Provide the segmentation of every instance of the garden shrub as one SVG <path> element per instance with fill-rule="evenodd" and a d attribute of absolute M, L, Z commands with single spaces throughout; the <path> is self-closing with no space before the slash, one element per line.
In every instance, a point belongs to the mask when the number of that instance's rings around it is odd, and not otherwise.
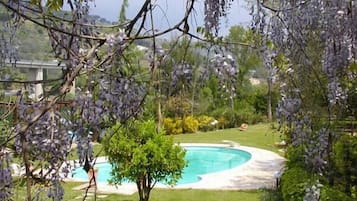
<path fill-rule="evenodd" d="M 185 132 L 186 133 L 193 133 L 197 132 L 199 127 L 199 123 L 197 119 L 196 119 L 192 116 L 188 116 L 184 118 L 183 125 L 183 129 Z"/>
<path fill-rule="evenodd" d="M 202 131 L 206 131 L 215 130 L 213 129 L 217 126 L 216 125 L 212 125 L 212 123 L 215 119 L 212 117 L 204 115 L 200 116 L 197 119 L 199 123 L 199 130 Z"/>
<path fill-rule="evenodd" d="M 233 128 L 238 126 L 244 123 L 250 124 L 254 124 L 266 121 L 266 116 L 259 113 L 256 113 L 254 107 L 253 107 L 247 103 L 243 103 L 237 102 L 235 108 L 235 110 L 232 110 L 232 108 L 224 107 L 226 108 L 220 108 L 215 110 L 210 113 L 213 117 L 217 119 L 224 118 L 225 121 L 220 122 L 220 128 Z"/>
<path fill-rule="evenodd" d="M 227 125 L 228 124 L 226 119 L 223 117 L 219 117 L 218 120 L 218 125 L 217 123 L 218 128 L 223 129 L 227 128 L 226 124 Z"/>
<path fill-rule="evenodd" d="M 235 126 L 235 122 L 234 111 L 230 108 L 218 108 L 216 109 L 209 114 L 219 121 L 218 125 L 220 129 L 231 128 Z"/>
<path fill-rule="evenodd" d="M 281 189 L 284 200 L 285 201 L 294 201 L 303 200 L 303 199 L 305 195 L 306 185 L 309 181 L 310 175 L 303 169 L 299 167 L 293 167 L 293 168 L 286 170 L 283 175 L 281 179 Z"/>
<path fill-rule="evenodd" d="M 286 166 L 289 168 L 295 167 L 299 167 L 304 168 L 305 166 L 304 159 L 305 161 L 304 154 L 305 150 L 303 146 L 301 145 L 297 147 L 289 146 L 288 147 L 286 150 L 286 156 L 288 159 L 286 162 Z"/>
<path fill-rule="evenodd" d="M 238 124 L 239 125 L 243 123 L 254 124 L 260 123 L 261 122 L 265 122 L 266 120 L 266 116 L 264 115 L 252 112 L 241 111 L 237 111 L 235 115 L 235 119 Z"/>
<path fill-rule="evenodd" d="M 345 192 L 347 194 L 354 194 L 355 198 L 357 195 L 357 138 L 353 136 L 346 134 L 342 134 L 334 145 L 333 151 L 334 151 L 333 155 L 333 159 L 335 168 L 335 184 L 338 189 Z"/>
<path fill-rule="evenodd" d="M 229 108 L 222 108 L 214 110 L 211 114 L 214 118 L 218 119 L 219 123 L 219 126 L 221 129 L 230 128 L 236 127 L 238 124 L 236 121 L 236 112 L 233 110 Z"/>
<path fill-rule="evenodd" d="M 225 119 L 227 120 L 227 122 L 226 127 L 231 128 L 237 127 L 239 124 L 238 120 L 237 122 L 238 113 L 236 111 L 232 110 L 229 110 L 227 111 L 223 114 Z"/>
<path fill-rule="evenodd" d="M 164 118 L 163 123 L 163 125 L 168 135 L 169 134 L 174 134 L 189 133 L 193 133 L 197 132 L 199 127 L 199 123 L 197 119 L 192 116 L 186 116 L 183 121 L 181 118 Z"/>
<path fill-rule="evenodd" d="M 182 125 L 182 120 L 177 118 L 164 118 L 163 123 L 163 125 L 165 129 L 167 134 L 181 134 L 183 132 Z"/>
<path fill-rule="evenodd" d="M 338 190 L 332 188 L 328 186 L 323 186 L 321 190 L 320 199 L 322 201 L 353 201 L 355 200 L 344 193 Z"/>

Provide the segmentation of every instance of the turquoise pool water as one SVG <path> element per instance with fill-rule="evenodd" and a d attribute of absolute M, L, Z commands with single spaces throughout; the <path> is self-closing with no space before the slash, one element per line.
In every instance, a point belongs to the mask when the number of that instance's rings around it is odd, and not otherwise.
<path fill-rule="evenodd" d="M 188 162 L 188 166 L 184 169 L 182 177 L 177 184 L 187 184 L 196 182 L 200 180 L 200 175 L 217 172 L 230 169 L 236 167 L 245 163 L 251 158 L 251 154 L 245 151 L 229 148 L 219 147 L 197 146 L 188 146 L 183 148 L 187 150 L 185 158 Z M 98 163 L 94 166 L 98 169 L 98 182 L 106 182 L 111 177 L 110 173 L 111 169 L 111 164 L 107 162 L 105 163 Z M 88 177 L 85 171 L 81 167 L 75 169 L 72 173 L 74 178 L 84 180 L 88 180 Z"/>

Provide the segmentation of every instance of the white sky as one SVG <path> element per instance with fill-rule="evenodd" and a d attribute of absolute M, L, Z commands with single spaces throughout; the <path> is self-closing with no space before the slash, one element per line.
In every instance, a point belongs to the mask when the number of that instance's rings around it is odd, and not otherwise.
<path fill-rule="evenodd" d="M 156 0 L 158 6 L 155 9 L 154 15 L 155 25 L 159 30 L 163 30 L 177 23 L 184 15 L 185 8 L 185 4 L 186 0 Z M 239 25 L 248 26 L 251 19 L 249 12 L 246 8 L 246 4 L 245 0 L 234 0 L 227 19 L 222 18 L 221 26 L 220 35 L 225 35 L 228 33 L 229 27 L 235 25 Z M 110 21 L 117 21 L 122 2 L 122 0 L 96 0 L 91 10 L 91 13 L 98 15 Z M 195 7 L 196 17 L 190 19 L 191 26 L 191 30 L 196 30 L 196 26 L 203 26 L 203 17 L 204 9 L 203 0 L 198 0 L 197 6 Z M 144 0 L 129 0 L 129 7 L 126 14 L 129 19 L 135 16 L 135 15 L 139 10 Z"/>

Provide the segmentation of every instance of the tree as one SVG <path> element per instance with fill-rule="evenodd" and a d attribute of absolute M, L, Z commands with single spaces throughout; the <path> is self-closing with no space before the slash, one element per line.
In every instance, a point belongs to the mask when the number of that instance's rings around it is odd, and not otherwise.
<path fill-rule="evenodd" d="M 256 50 L 252 49 L 251 47 L 245 46 L 239 46 L 234 43 L 246 43 L 253 44 L 258 42 L 258 35 L 252 31 L 239 26 L 232 26 L 229 31 L 229 35 L 225 38 L 227 42 L 233 44 L 228 48 L 232 53 L 233 57 L 236 59 L 239 70 L 238 77 L 237 76 L 238 94 L 240 91 L 239 89 L 244 87 L 249 81 L 249 76 L 251 76 L 251 71 L 262 67 L 262 62 L 260 57 Z"/>
<path fill-rule="evenodd" d="M 229 34 L 226 38 L 226 41 L 232 44 L 229 48 L 236 60 L 239 70 L 237 80 L 237 99 L 248 99 L 246 93 L 250 90 L 251 84 L 249 80 L 257 69 L 264 69 L 261 56 L 260 57 L 259 49 L 255 49 L 250 47 L 244 46 L 238 46 L 233 44 L 237 43 L 259 44 L 259 34 L 251 30 L 247 30 L 243 27 L 238 26 L 230 27 Z M 267 103 L 266 107 L 267 116 L 270 123 L 272 120 L 272 87 L 272 83 L 271 79 L 267 79 L 268 88 L 266 98 L 267 96 Z M 266 75 L 263 76 L 267 77 Z"/>
<path fill-rule="evenodd" d="M 115 184 L 119 184 L 124 181 L 128 180 L 136 183 L 138 189 L 140 201 L 149 201 L 150 192 L 157 182 L 165 182 L 171 185 L 175 184 L 181 176 L 183 168 L 185 167 L 186 163 L 184 159 L 185 151 L 179 146 L 173 144 L 172 138 L 164 136 L 164 130 L 157 131 L 154 120 L 144 121 L 135 120 L 129 122 L 125 125 L 118 123 L 107 131 L 107 135 L 104 141 L 104 150 L 108 157 L 109 161 L 112 165 L 112 177 L 111 182 Z"/>

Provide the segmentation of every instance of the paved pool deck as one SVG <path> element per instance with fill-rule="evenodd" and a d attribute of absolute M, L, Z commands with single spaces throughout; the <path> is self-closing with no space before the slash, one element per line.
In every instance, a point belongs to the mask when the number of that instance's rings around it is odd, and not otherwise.
<path fill-rule="evenodd" d="M 212 189 L 221 190 L 248 190 L 264 188 L 271 188 L 275 186 L 276 182 L 276 175 L 280 173 L 284 166 L 285 160 L 286 159 L 275 153 L 270 151 L 252 147 L 242 146 L 236 143 L 227 140 L 225 144 L 188 143 L 182 143 L 181 146 L 204 146 L 225 147 L 229 147 L 249 152 L 251 155 L 251 159 L 247 162 L 235 168 L 219 172 L 202 175 L 200 176 L 201 180 L 197 182 L 193 183 L 174 186 L 169 186 L 161 184 L 157 184 L 154 188 L 177 189 L 207 189 L 214 190 Z M 132 194 L 137 191 L 136 186 L 134 183 L 120 185 L 118 186 L 113 186 L 106 183 L 97 183 L 97 192 L 102 193 Z M 99 157 L 96 162 L 102 162 L 106 161 L 106 157 Z M 74 189 L 85 189 L 89 184 L 85 184 Z"/>

